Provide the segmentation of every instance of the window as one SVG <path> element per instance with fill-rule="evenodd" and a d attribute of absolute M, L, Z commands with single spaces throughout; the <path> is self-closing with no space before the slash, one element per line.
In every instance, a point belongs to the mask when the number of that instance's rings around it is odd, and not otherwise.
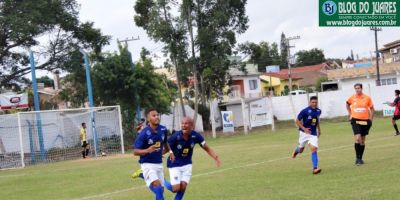
<path fill-rule="evenodd" d="M 393 85 L 397 84 L 397 78 L 389 78 L 385 79 L 381 79 L 381 85 Z"/>
<path fill-rule="evenodd" d="M 249 82 L 250 90 L 254 90 L 258 89 L 258 87 L 257 80 L 249 80 Z"/>

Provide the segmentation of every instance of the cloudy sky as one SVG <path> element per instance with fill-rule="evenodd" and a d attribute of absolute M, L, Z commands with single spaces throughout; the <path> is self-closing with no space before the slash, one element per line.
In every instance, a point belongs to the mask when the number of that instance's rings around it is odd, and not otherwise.
<path fill-rule="evenodd" d="M 369 57 L 374 49 L 374 33 L 367 28 L 326 28 L 318 26 L 318 0 L 282 0 L 278 1 L 262 0 L 248 0 L 246 10 L 250 20 L 247 32 L 238 36 L 238 43 L 248 41 L 257 42 L 262 41 L 275 42 L 279 42 L 282 31 L 288 36 L 300 35 L 301 39 L 294 42 L 296 46 L 294 52 L 304 49 L 319 48 L 324 50 L 326 57 L 345 58 L 350 54 L 351 49 L 361 57 Z M 116 39 L 123 39 L 134 36 L 135 37 L 139 36 L 140 40 L 129 43 L 129 48 L 133 55 L 134 61 L 138 58 L 141 47 L 145 47 L 155 54 L 161 55 L 162 44 L 151 41 L 146 35 L 144 30 L 135 26 L 133 19 L 135 0 L 119 0 L 115 1 L 105 0 L 77 0 L 81 4 L 80 15 L 81 21 L 93 21 L 96 28 L 100 28 L 104 34 L 112 36 L 111 44 L 104 49 L 112 52 L 117 50 Z M 379 32 L 379 46 L 395 40 L 400 39 L 400 28 L 383 28 L 383 32 Z"/>

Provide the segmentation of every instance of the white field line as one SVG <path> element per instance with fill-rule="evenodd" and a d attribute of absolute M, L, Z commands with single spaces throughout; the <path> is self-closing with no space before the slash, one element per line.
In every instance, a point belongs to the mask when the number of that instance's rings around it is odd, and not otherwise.
<path fill-rule="evenodd" d="M 234 167 L 226 168 L 218 170 L 214 170 L 209 172 L 198 174 L 192 176 L 193 178 L 198 177 L 210 175 L 232 170 L 256 166 L 261 164 L 274 162 L 291 158 L 291 156 L 288 156 L 279 158 L 275 159 L 272 159 L 254 163 L 251 163 Z M 146 186 L 142 185 L 144 186 L 140 186 L 129 188 L 118 190 L 111 192 L 95 195 L 80 198 L 74 199 L 72 200 L 84 200 L 98 198 L 104 197 L 108 196 L 125 192 L 127 192 L 146 188 Z M 334 147 L 332 148 L 319 150 L 318 152 L 332 151 L 342 149 L 353 147 L 353 145 L 344 145 L 342 146 Z M 368 143 L 374 142 L 382 140 L 389 138 L 393 138 L 394 136 L 386 137 L 368 141 Z M 392 146 L 390 145 L 384 145 L 380 146 L 376 146 L 375 148 L 381 147 Z"/>

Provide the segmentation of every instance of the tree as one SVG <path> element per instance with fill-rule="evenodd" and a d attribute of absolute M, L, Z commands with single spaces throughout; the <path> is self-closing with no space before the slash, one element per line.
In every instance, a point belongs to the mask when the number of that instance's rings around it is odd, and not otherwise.
<path fill-rule="evenodd" d="M 280 65 L 281 69 L 285 69 L 288 68 L 288 50 L 286 38 L 285 34 L 282 32 L 281 36 L 280 45 L 280 56 L 281 60 Z"/>
<path fill-rule="evenodd" d="M 245 6 L 248 0 L 223 1 L 209 0 L 185 0 L 183 4 L 183 10 L 188 10 L 187 14 L 183 12 L 183 18 L 193 22 L 187 23 L 190 25 L 194 25 L 197 29 L 197 34 L 194 35 L 195 47 L 199 51 L 196 59 L 201 82 L 203 103 L 205 103 L 204 97 L 211 97 L 211 95 L 221 94 L 227 82 L 226 76 L 230 65 L 228 58 L 228 56 L 232 55 L 232 50 L 236 44 L 236 34 L 242 34 L 248 29 L 248 18 L 245 11 Z M 209 76 L 203 76 L 207 74 Z"/>
<path fill-rule="evenodd" d="M 177 76 L 178 90 L 178 94 L 180 101 L 182 111 L 184 116 L 186 116 L 181 89 L 181 81 L 183 69 L 185 68 L 188 59 L 187 52 L 187 36 L 186 38 L 187 29 L 184 25 L 183 21 L 177 16 L 173 16 L 171 9 L 176 3 L 172 0 L 138 0 L 134 7 L 136 14 L 134 20 L 136 25 L 143 28 L 147 33 L 149 37 L 156 41 L 161 41 L 166 45 L 164 49 L 171 59 L 164 64 L 169 67 L 174 66 Z"/>
<path fill-rule="evenodd" d="M 5 0 L 1 2 L 0 11 L 0 66 L 2 69 L 0 72 L 0 81 L 1 85 L 8 85 L 22 82 L 24 75 L 30 73 L 30 68 L 26 49 L 31 49 L 41 56 L 39 60 L 38 58 L 36 69 L 40 69 L 50 71 L 57 69 L 66 70 L 69 66 L 65 64 L 70 58 L 71 53 L 77 49 L 82 48 L 90 49 L 96 54 L 100 53 L 103 46 L 108 44 L 109 36 L 102 35 L 99 29 L 93 28 L 93 23 L 87 22 L 81 23 L 78 18 L 78 5 L 76 0 L 57 0 L 53 1 L 43 0 L 28 1 L 12 0 Z M 38 38 L 49 38 L 48 42 L 40 43 Z"/>
<path fill-rule="evenodd" d="M 45 87 L 54 87 L 54 80 L 47 76 L 43 76 L 37 79 L 38 84 L 39 83 L 43 83 Z"/>
<path fill-rule="evenodd" d="M 270 45 L 268 42 L 263 41 L 259 43 L 259 44 L 247 42 L 239 45 L 239 50 L 246 55 L 250 56 L 249 62 L 258 65 L 258 71 L 261 72 L 265 72 L 266 68 L 264 67 L 271 65 L 280 65 L 281 60 L 280 57 L 278 50 L 278 46 L 275 42 Z"/>
<path fill-rule="evenodd" d="M 164 76 L 154 73 L 154 67 L 151 60 L 144 56 L 140 62 L 136 63 L 135 70 L 133 70 L 130 55 L 126 47 L 120 46 L 119 53 L 106 55 L 103 62 L 100 62 L 94 65 L 92 71 L 94 91 L 96 97 L 95 100 L 103 105 L 120 105 L 123 111 L 123 124 L 124 132 L 128 135 L 133 136 L 134 126 L 135 122 L 134 117 L 136 114 L 136 108 L 139 102 L 137 101 L 136 96 L 140 94 L 140 105 L 142 109 L 153 108 L 157 108 L 160 113 L 168 113 L 172 100 L 175 98 L 176 90 L 171 82 Z M 132 142 L 133 137 L 128 137 L 130 142 Z"/>
<path fill-rule="evenodd" d="M 81 53 L 77 50 L 70 53 L 69 58 L 65 63 L 69 67 L 65 71 L 69 73 L 64 77 L 63 84 L 64 88 L 60 93 L 60 99 L 67 102 L 71 102 L 71 107 L 83 107 L 84 103 L 88 101 L 87 96 L 88 98 L 85 67 L 83 65 L 83 58 Z M 95 61 L 95 57 L 91 57 L 91 62 Z"/>
<path fill-rule="evenodd" d="M 296 66 L 302 66 L 313 65 L 322 63 L 326 61 L 325 56 L 322 49 L 312 48 L 314 49 L 308 50 L 303 50 L 296 53 L 297 57 L 296 62 Z"/>

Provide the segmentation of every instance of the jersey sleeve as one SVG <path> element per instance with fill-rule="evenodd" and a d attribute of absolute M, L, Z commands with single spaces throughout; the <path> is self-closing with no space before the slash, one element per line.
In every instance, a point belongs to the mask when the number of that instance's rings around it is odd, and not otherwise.
<path fill-rule="evenodd" d="M 201 134 L 197 133 L 196 134 L 196 143 L 197 143 L 201 146 L 203 147 L 206 143 L 204 138 Z"/>
<path fill-rule="evenodd" d="M 168 132 L 167 128 L 164 132 L 164 139 L 163 143 L 166 144 L 167 144 L 168 140 Z"/>
<path fill-rule="evenodd" d="M 303 117 L 304 119 L 305 113 L 303 109 L 298 115 L 297 118 L 299 121 L 302 121 Z"/>
<path fill-rule="evenodd" d="M 353 103 L 353 96 L 351 96 L 351 98 L 350 96 L 346 102 L 349 106 L 350 105 Z"/>
<path fill-rule="evenodd" d="M 371 108 L 374 106 L 371 98 L 369 96 L 368 101 L 368 107 Z"/>
<path fill-rule="evenodd" d="M 176 139 L 176 133 L 172 135 L 167 141 L 169 146 L 172 148 L 172 147 L 175 143 Z"/>
<path fill-rule="evenodd" d="M 134 145 L 132 147 L 135 149 L 143 149 L 145 136 L 144 132 L 142 131 L 138 136 L 136 140 L 135 141 Z"/>

